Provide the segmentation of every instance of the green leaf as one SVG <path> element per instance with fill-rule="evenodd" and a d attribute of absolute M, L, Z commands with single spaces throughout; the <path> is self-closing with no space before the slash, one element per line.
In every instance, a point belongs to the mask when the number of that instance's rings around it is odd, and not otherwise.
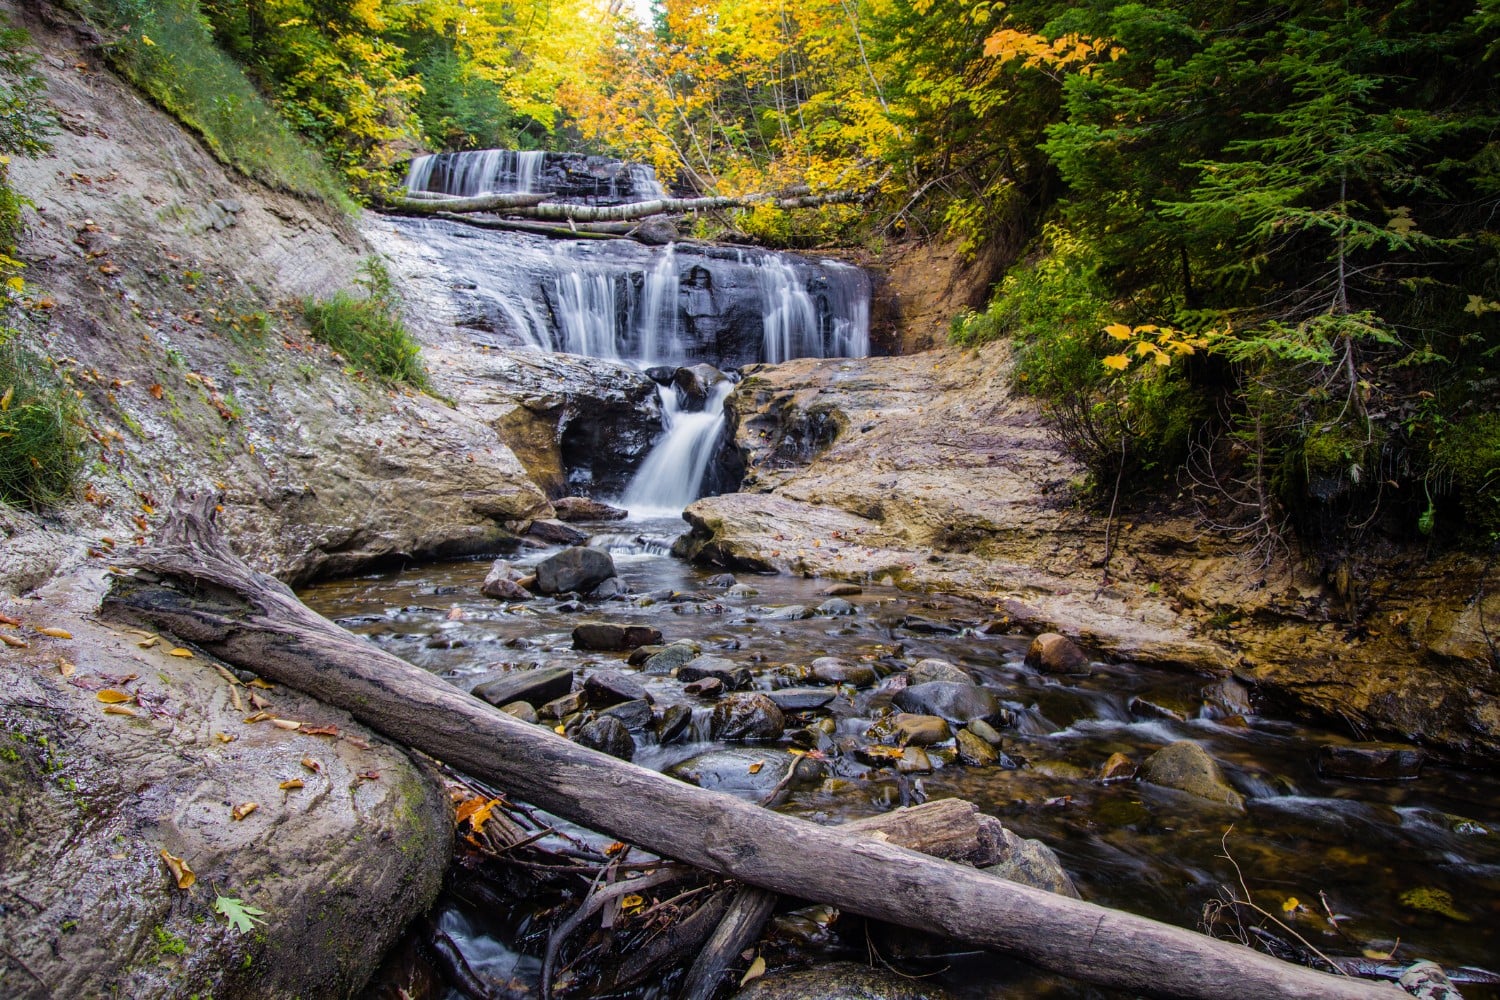
<path fill-rule="evenodd" d="M 237 898 L 218 895 L 215 902 L 215 910 L 224 916 L 233 927 L 242 934 L 252 932 L 256 923 L 265 923 L 263 918 L 265 911 L 251 905 L 246 904 Z"/>

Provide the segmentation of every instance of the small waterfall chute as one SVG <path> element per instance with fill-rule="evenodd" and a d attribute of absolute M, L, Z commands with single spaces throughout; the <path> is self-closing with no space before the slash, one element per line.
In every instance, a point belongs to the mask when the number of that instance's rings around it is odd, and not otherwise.
<path fill-rule="evenodd" d="M 618 503 L 635 517 L 674 516 L 699 497 L 702 482 L 727 420 L 724 404 L 735 385 L 729 378 L 723 378 L 711 387 L 702 410 L 692 411 L 685 408 L 683 393 L 674 386 L 662 387 L 661 392 L 666 429 L 662 438 L 647 456 Z"/>

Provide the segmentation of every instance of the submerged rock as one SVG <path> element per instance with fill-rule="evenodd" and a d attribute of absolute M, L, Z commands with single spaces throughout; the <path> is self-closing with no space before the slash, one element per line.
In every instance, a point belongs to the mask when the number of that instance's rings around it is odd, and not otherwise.
<path fill-rule="evenodd" d="M 774 972 L 754 981 L 733 995 L 733 1000 L 807 1000 L 812 997 L 821 1000 L 950 1000 L 951 994 L 931 983 L 855 963 L 840 962 L 799 970 Z"/>
<path fill-rule="evenodd" d="M 1228 784 L 1219 765 L 1201 746 L 1191 741 L 1180 741 L 1168 745 L 1146 758 L 1141 767 L 1139 776 L 1142 780 L 1164 787 L 1176 789 L 1242 811 L 1244 807 L 1244 798 Z"/>
<path fill-rule="evenodd" d="M 944 681 L 967 684 L 973 684 L 974 680 L 970 674 L 948 661 L 935 658 L 928 658 L 919 661 L 905 672 L 909 684 L 913 686 L 933 681 Z"/>
<path fill-rule="evenodd" d="M 1066 637 L 1056 633 L 1043 633 L 1035 638 L 1025 654 L 1026 665 L 1045 673 L 1064 674 L 1086 674 L 1090 672 L 1089 659 L 1079 647 Z"/>
<path fill-rule="evenodd" d="M 1325 745 L 1319 748 L 1317 762 L 1319 774 L 1325 777 L 1348 778 L 1363 780 L 1405 780 L 1417 778 L 1425 761 L 1426 752 L 1417 747 L 1388 743 L 1359 743 L 1344 745 Z"/>
<path fill-rule="evenodd" d="M 781 736 L 785 723 L 783 712 L 767 695 L 759 693 L 739 693 L 730 695 L 714 707 L 710 725 L 713 738 L 720 740 L 760 739 L 773 740 Z"/>
<path fill-rule="evenodd" d="M 929 746 L 949 740 L 953 734 L 947 722 L 938 716 L 906 713 L 899 713 L 890 720 L 890 726 L 897 739 L 902 745 L 919 746 Z"/>
<path fill-rule="evenodd" d="M 1101 781 L 1113 781 L 1130 779 L 1135 776 L 1137 769 L 1133 761 L 1123 753 L 1116 752 L 1111 755 L 1101 767 L 1099 777 Z"/>
<path fill-rule="evenodd" d="M 678 641 L 670 644 L 660 651 L 646 658 L 641 665 L 646 674 L 663 675 L 669 674 L 699 657 L 701 650 L 697 644 L 687 641 Z"/>
<path fill-rule="evenodd" d="M 961 729 L 956 736 L 957 759 L 963 764 L 974 767 L 990 766 L 998 762 L 1000 756 L 997 750 L 986 741 L 973 733 L 970 729 Z"/>
<path fill-rule="evenodd" d="M 809 675 L 812 679 L 821 683 L 834 685 L 847 684 L 857 687 L 867 687 L 874 684 L 878 678 L 875 669 L 865 664 L 859 664 L 837 657 L 819 657 L 810 664 Z"/>
<path fill-rule="evenodd" d="M 627 510 L 585 497 L 571 496 L 552 501 L 558 520 L 566 522 L 589 521 L 620 520 L 629 516 Z"/>
<path fill-rule="evenodd" d="M 556 594 L 573 592 L 586 593 L 607 579 L 616 575 L 616 570 L 611 556 L 603 550 L 576 546 L 564 550 L 538 564 L 536 572 L 537 589 L 546 594 Z"/>
<path fill-rule="evenodd" d="M 822 708 L 831 702 L 836 696 L 837 692 L 828 688 L 785 688 L 766 692 L 767 696 L 785 712 L 806 712 Z"/>
<path fill-rule="evenodd" d="M 821 779 L 824 770 L 817 761 L 774 748 L 733 747 L 713 751 L 672 766 L 665 772 L 671 776 L 708 789 L 762 796 L 776 787 L 784 779 L 790 767 L 797 766 L 791 783 L 795 786 L 809 784 Z"/>
<path fill-rule="evenodd" d="M 601 622 L 586 622 L 574 627 L 572 634 L 573 648 L 578 650 L 620 652 L 631 650 L 646 645 L 657 644 L 662 641 L 662 633 L 654 627 Z"/>

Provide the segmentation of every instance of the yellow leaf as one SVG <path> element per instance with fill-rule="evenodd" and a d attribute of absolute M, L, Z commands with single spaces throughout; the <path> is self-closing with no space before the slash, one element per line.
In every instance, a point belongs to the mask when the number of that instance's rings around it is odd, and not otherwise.
<path fill-rule="evenodd" d="M 1290 913 L 1297 911 L 1301 906 L 1300 901 L 1295 897 L 1289 897 L 1282 905 L 1283 912 Z"/>
<path fill-rule="evenodd" d="M 214 735 L 217 740 L 222 743 L 229 743 L 234 741 L 238 738 L 233 735 L 220 732 L 216 732 Z"/>
<path fill-rule="evenodd" d="M 97 700 L 106 704 L 117 704 L 132 701 L 132 696 L 124 692 L 113 689 L 105 689 L 98 692 L 96 695 Z"/>
<path fill-rule="evenodd" d="M 110 704 L 103 709 L 105 714 L 129 716 L 127 717 L 137 717 L 137 713 L 132 709 L 124 705 Z"/>
<path fill-rule="evenodd" d="M 159 852 L 174 877 L 177 887 L 182 890 L 190 889 L 196 883 L 196 875 L 184 859 L 173 855 L 164 849 Z"/>
<path fill-rule="evenodd" d="M 274 689 L 275 685 L 262 679 L 257 677 L 248 682 L 248 686 L 263 689 Z"/>
<path fill-rule="evenodd" d="M 60 657 L 57 662 L 59 672 L 65 677 L 71 676 L 75 672 L 76 666 L 66 659 Z"/>
<path fill-rule="evenodd" d="M 271 720 L 274 726 L 286 730 L 294 731 L 300 728 L 302 724 L 300 721 L 286 720 L 288 719 L 273 718 Z"/>
<path fill-rule="evenodd" d="M 300 789 L 305 787 L 303 779 L 298 778 L 294 778 L 281 782 L 278 787 L 282 790 L 285 791 Z"/>
<path fill-rule="evenodd" d="M 55 638 L 64 639 L 73 639 L 72 634 L 60 628 L 47 627 L 36 629 L 40 634 Z"/>
<path fill-rule="evenodd" d="M 24 291 L 25 285 L 24 279 L 19 276 L 14 276 L 6 280 L 7 287 L 18 293 Z"/>
<path fill-rule="evenodd" d="M 739 984 L 742 987 L 751 981 L 764 975 L 767 967 L 766 962 L 763 956 L 757 956 L 752 963 Z"/>
<path fill-rule="evenodd" d="M 1103 358 L 1102 363 L 1108 368 L 1116 370 L 1123 370 L 1129 367 L 1130 361 L 1129 356 L 1125 354 L 1117 354 Z"/>
<path fill-rule="evenodd" d="M 152 637 L 138 642 L 137 647 L 144 649 L 148 649 L 153 647 L 158 644 L 160 638 Z"/>
<path fill-rule="evenodd" d="M 748 773 L 753 774 L 757 774 L 764 768 L 764 761 L 756 761 L 749 765 Z"/>
<path fill-rule="evenodd" d="M 182 658 L 192 658 L 194 654 L 193 655 L 192 651 L 182 647 L 177 647 L 170 650 L 169 655 Z"/>
<path fill-rule="evenodd" d="M 252 724 L 268 720 L 272 718 L 269 713 L 263 711 L 259 711 L 243 720 L 245 724 Z"/>
<path fill-rule="evenodd" d="M 156 43 L 147 35 L 143 33 L 141 37 L 142 42 L 149 47 L 155 47 Z"/>
<path fill-rule="evenodd" d="M 0 398 L 0 411 L 8 411 L 14 395 L 14 386 L 8 388 Z"/>
<path fill-rule="evenodd" d="M 1159 366 L 1169 366 L 1171 363 L 1171 356 L 1157 348 L 1153 357 L 1153 362 Z"/>
<path fill-rule="evenodd" d="M 1104 330 L 1105 333 L 1114 339 L 1122 341 L 1128 341 L 1132 334 L 1132 328 L 1126 325 L 1117 323 L 1107 326 Z"/>
<path fill-rule="evenodd" d="M 644 908 L 645 902 L 644 898 L 638 894 L 631 894 L 622 898 L 620 904 L 623 911 L 628 914 L 632 914 L 637 912 Z"/>
<path fill-rule="evenodd" d="M 231 813 L 232 819 L 238 821 L 244 819 L 260 808 L 258 803 L 251 801 L 240 804 L 234 807 Z"/>
<path fill-rule="evenodd" d="M 1142 341 L 1135 344 L 1135 353 L 1138 357 L 1147 355 L 1158 350 L 1155 346 L 1146 341 Z"/>

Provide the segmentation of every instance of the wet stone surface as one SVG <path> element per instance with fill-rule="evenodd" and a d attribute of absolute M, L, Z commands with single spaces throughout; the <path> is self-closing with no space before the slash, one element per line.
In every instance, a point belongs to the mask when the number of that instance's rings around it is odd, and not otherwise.
<path fill-rule="evenodd" d="M 1336 776 L 1320 764 L 1319 747 L 1348 747 L 1348 736 L 1258 714 L 1254 694 L 1238 683 L 1102 660 L 1086 648 L 1057 673 L 1024 662 L 1034 637 L 986 628 L 992 608 L 866 584 L 838 589 L 853 613 L 815 613 L 834 587 L 828 580 L 702 572 L 664 555 L 681 522 L 576 523 L 612 561 L 629 594 L 606 602 L 561 595 L 506 605 L 479 594 L 488 561 L 450 563 L 312 586 L 302 594 L 310 606 L 461 688 L 549 667 L 571 676 L 571 690 L 533 703 L 542 724 L 679 778 L 823 823 L 845 822 L 920 801 L 952 796 L 969 799 L 1019 837 L 1049 845 L 1083 898 L 1193 928 L 1222 884 L 1237 884 L 1231 853 L 1259 904 L 1278 913 L 1287 899 L 1328 899 L 1339 925 L 1311 913 L 1297 929 L 1340 955 L 1392 947 L 1452 965 L 1493 965 L 1500 941 L 1500 777 L 1426 762 L 1412 779 L 1410 754 L 1394 754 L 1402 780 Z M 1106 995 L 992 956 L 960 956 L 938 950 L 930 960 L 904 955 L 902 972 L 937 974 L 923 983 L 965 997 Z M 629 652 L 574 649 L 574 630 L 585 621 L 658 629 L 662 639 Z M 515 573 L 530 574 L 556 547 L 510 556 Z M 845 953 L 827 944 L 829 958 L 864 956 L 863 931 Z M 1451 898 L 1451 910 L 1414 908 L 1410 899 Z M 477 932 L 456 939 L 477 949 L 497 947 Z M 1495 998 L 1500 992 L 1470 984 L 1463 995 Z M 454 909 L 441 918 L 458 926 L 466 919 Z"/>

